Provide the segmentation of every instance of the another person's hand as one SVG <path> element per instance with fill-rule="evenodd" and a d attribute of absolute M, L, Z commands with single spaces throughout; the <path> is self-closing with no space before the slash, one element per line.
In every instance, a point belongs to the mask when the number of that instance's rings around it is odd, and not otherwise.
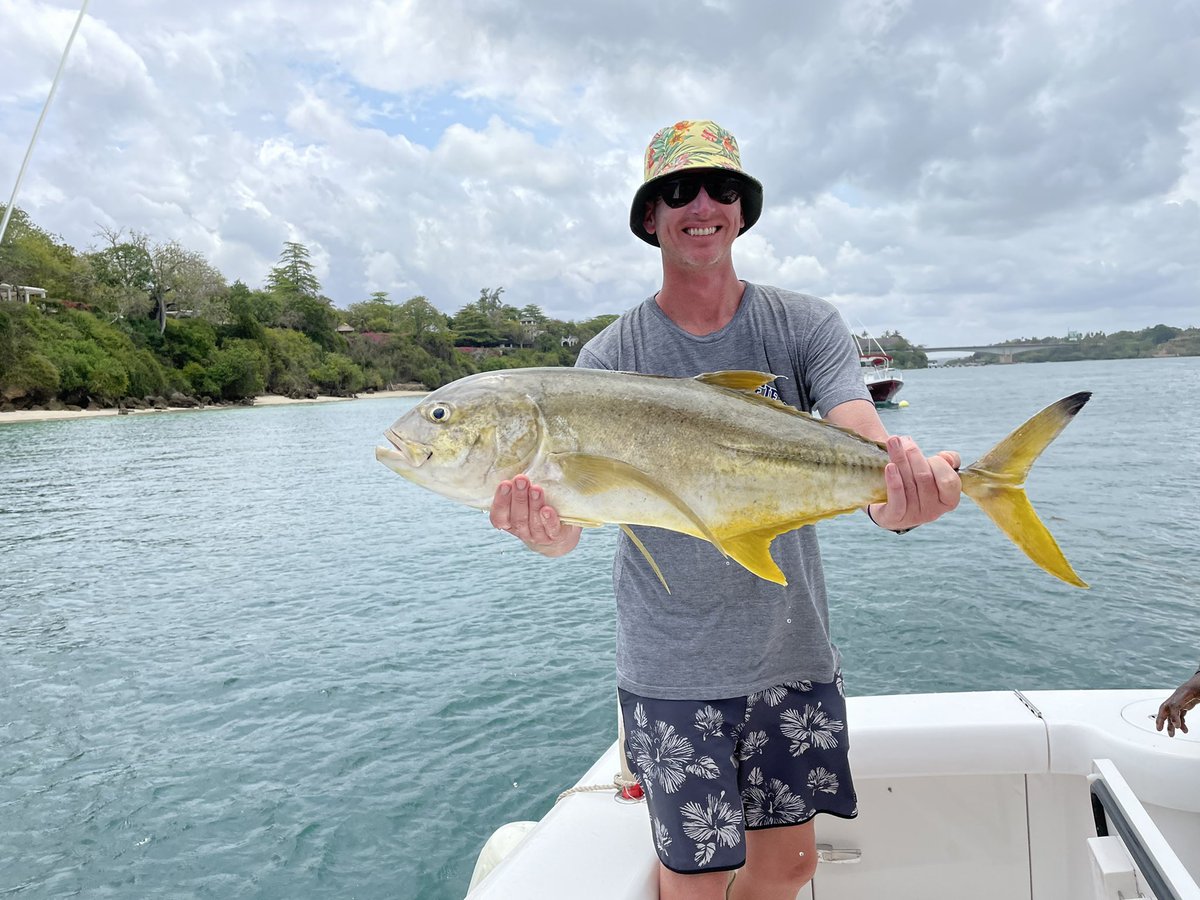
<path fill-rule="evenodd" d="M 1188 730 L 1185 719 L 1186 712 L 1200 703 L 1200 672 L 1179 687 L 1161 705 L 1158 711 L 1155 723 L 1157 731 L 1162 731 L 1165 723 L 1169 737 L 1174 737 L 1176 729 L 1186 734 Z"/>
<path fill-rule="evenodd" d="M 561 556 L 576 548 L 582 528 L 563 523 L 554 508 L 545 504 L 543 488 L 531 483 L 525 475 L 519 475 L 512 479 L 501 482 L 494 495 L 490 513 L 491 524 L 497 529 L 514 535 L 522 540 L 529 548 L 549 557 Z"/>
<path fill-rule="evenodd" d="M 959 454 L 953 451 L 944 451 L 927 458 L 910 437 L 892 435 L 887 441 L 889 460 L 884 473 L 888 499 L 884 504 L 872 504 L 868 506 L 869 515 L 876 524 L 886 529 L 898 531 L 909 529 L 932 521 L 956 508 L 961 496 L 961 482 L 958 472 L 961 462 Z"/>

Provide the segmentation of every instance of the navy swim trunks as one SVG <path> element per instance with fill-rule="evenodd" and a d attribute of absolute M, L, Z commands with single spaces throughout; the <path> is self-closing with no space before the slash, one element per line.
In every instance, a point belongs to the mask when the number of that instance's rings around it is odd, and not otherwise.
<path fill-rule="evenodd" d="M 625 752 L 631 768 L 646 794 L 656 852 L 666 868 L 685 874 L 736 869 L 745 864 L 745 831 L 806 823 L 820 812 L 853 819 L 859 810 L 847 758 L 846 708 L 840 672 L 831 683 L 801 682 L 784 684 L 749 696 L 709 701 L 648 699 L 619 689 L 625 732 Z"/>

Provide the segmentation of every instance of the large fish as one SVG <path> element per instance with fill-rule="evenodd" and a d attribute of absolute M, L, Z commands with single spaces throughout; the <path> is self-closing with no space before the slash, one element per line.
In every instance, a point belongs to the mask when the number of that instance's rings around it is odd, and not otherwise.
<path fill-rule="evenodd" d="M 498 483 L 522 473 L 545 489 L 545 500 L 565 522 L 586 526 L 618 523 L 639 547 L 666 587 L 666 580 L 628 525 L 647 525 L 685 533 L 712 543 L 716 550 L 768 581 L 787 584 L 769 551 L 776 535 L 887 499 L 883 472 L 889 458 L 884 446 L 753 392 L 777 376 L 761 372 L 731 371 L 677 378 L 573 368 L 530 368 L 484 373 L 463 378 L 431 393 L 385 432 L 392 447 L 378 447 L 376 458 L 408 480 L 465 505 L 488 510 Z M 1052 404 L 1025 423 L 974 464 L 960 471 L 963 489 L 1022 551 L 1049 573 L 1073 585 L 1086 588 L 1036 514 L 1022 487 L 1032 463 L 1092 396 L 1083 391 Z"/>

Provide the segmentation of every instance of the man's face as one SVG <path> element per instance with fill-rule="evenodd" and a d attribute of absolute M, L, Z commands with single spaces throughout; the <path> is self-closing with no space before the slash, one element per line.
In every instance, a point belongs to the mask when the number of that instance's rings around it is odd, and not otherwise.
<path fill-rule="evenodd" d="M 719 202 L 714 196 L 725 199 L 735 196 L 739 182 L 736 178 L 722 177 L 706 173 L 667 180 L 655 200 L 647 204 L 644 225 L 646 231 L 657 236 L 665 263 L 696 270 L 723 264 L 731 259 L 730 247 L 744 225 L 740 197 L 728 203 Z M 674 209 L 663 197 L 676 204 L 696 190 L 694 198 Z M 698 190 L 695 182 L 698 178 L 701 183 Z"/>

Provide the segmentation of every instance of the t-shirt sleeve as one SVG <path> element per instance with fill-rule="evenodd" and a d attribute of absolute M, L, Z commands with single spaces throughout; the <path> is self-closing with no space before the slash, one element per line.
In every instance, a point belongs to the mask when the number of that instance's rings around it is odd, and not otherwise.
<path fill-rule="evenodd" d="M 856 342 L 839 314 L 834 308 L 812 331 L 806 342 L 808 358 L 806 369 L 808 375 L 810 396 L 814 407 L 823 415 L 841 403 L 860 399 L 870 401 L 870 396 L 861 373 Z"/>
<path fill-rule="evenodd" d="M 589 345 L 585 345 L 580 351 L 575 362 L 575 367 L 593 369 L 610 370 L 613 368 L 606 364 L 593 350 L 589 349 Z"/>

